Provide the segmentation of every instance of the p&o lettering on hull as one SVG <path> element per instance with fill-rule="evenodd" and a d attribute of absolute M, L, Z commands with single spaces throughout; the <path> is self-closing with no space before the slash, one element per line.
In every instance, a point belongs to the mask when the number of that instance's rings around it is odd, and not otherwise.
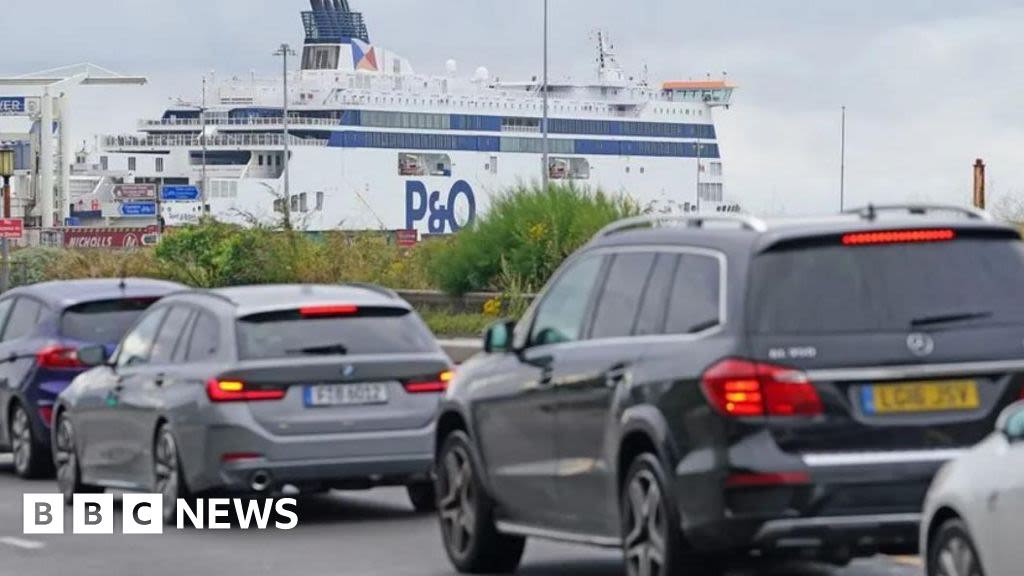
<path fill-rule="evenodd" d="M 472 186 L 464 180 L 458 180 L 452 186 L 444 199 L 440 191 L 429 192 L 425 183 L 421 181 L 407 181 L 406 186 L 406 229 L 418 229 L 417 225 L 426 220 L 428 234 L 444 234 L 457 232 L 475 220 L 477 207 L 475 196 Z"/>

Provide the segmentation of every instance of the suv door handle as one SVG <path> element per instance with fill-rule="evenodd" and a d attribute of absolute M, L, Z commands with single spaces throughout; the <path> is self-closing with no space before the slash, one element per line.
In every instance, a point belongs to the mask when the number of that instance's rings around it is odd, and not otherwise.
<path fill-rule="evenodd" d="M 628 384 L 631 379 L 631 373 L 629 367 L 624 365 L 619 365 L 610 369 L 605 375 L 605 382 L 607 387 L 612 388 L 616 388 L 623 384 Z"/>

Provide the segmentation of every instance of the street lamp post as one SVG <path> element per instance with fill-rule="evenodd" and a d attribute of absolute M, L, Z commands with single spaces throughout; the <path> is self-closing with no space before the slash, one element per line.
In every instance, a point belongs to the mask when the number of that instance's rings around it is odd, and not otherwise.
<path fill-rule="evenodd" d="M 284 221 L 286 229 L 291 229 L 291 205 L 289 167 L 290 162 L 289 153 L 289 122 L 288 69 L 288 56 L 296 54 L 286 42 L 273 54 L 277 56 L 281 56 L 283 61 L 283 71 L 282 75 L 283 83 L 283 151 L 284 155 L 283 162 L 283 197 Z"/>
<path fill-rule="evenodd" d="M 548 29 L 549 25 L 548 6 L 548 0 L 543 0 L 543 7 L 544 12 L 543 19 L 543 94 L 542 92 L 543 104 L 542 137 L 542 161 L 543 165 L 542 176 L 543 190 L 547 192 L 549 185 L 549 180 L 550 176 L 548 131 L 549 117 L 549 96 L 548 92 L 549 70 L 549 62 L 548 58 L 549 50 L 548 46 L 549 36 Z"/>
<path fill-rule="evenodd" d="M 8 220 L 11 216 L 11 202 L 10 179 L 13 175 L 14 171 L 14 151 L 11 149 L 0 149 L 0 175 L 3 181 L 3 218 Z M 9 244 L 7 238 L 2 238 L 0 246 L 0 250 L 2 250 L 2 270 L 0 270 L 0 291 L 5 291 L 9 289 L 10 285 Z"/>
<path fill-rule="evenodd" d="M 209 206 L 207 170 L 207 153 L 208 145 L 207 141 L 208 137 L 207 128 L 207 77 L 205 72 L 202 79 L 202 101 L 200 113 L 201 117 L 202 141 L 202 165 L 201 202 L 202 206 L 201 215 L 206 215 Z"/>
<path fill-rule="evenodd" d="M 846 106 L 842 106 L 841 147 L 841 163 L 840 186 L 840 212 L 845 211 L 845 159 L 846 137 Z"/>

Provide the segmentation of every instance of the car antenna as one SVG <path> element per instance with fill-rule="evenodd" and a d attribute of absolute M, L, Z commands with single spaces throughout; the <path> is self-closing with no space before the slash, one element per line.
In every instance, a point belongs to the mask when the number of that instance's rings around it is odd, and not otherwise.
<path fill-rule="evenodd" d="M 126 280 L 126 264 L 125 260 L 122 260 L 119 273 L 119 281 L 118 288 L 123 292 L 127 289 Z"/>
<path fill-rule="evenodd" d="M 867 220 L 872 221 L 876 220 L 877 215 L 876 210 L 873 203 L 869 203 L 867 207 L 866 218 Z"/>

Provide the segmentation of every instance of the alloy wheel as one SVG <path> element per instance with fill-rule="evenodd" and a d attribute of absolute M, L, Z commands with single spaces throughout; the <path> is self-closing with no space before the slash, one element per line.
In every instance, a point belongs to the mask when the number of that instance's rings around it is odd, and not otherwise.
<path fill-rule="evenodd" d="M 11 423 L 11 428 L 10 432 L 15 469 L 18 473 L 23 475 L 27 473 L 31 458 L 32 444 L 32 438 L 31 425 L 29 421 L 28 415 L 21 406 L 17 406 L 14 411 Z"/>
<path fill-rule="evenodd" d="M 439 503 L 439 510 L 446 539 L 453 552 L 460 556 L 465 555 L 472 544 L 476 524 L 477 500 L 473 480 L 473 473 L 467 452 L 461 447 L 454 447 L 445 455 L 440 475 L 443 495 Z"/>
<path fill-rule="evenodd" d="M 180 481 L 177 449 L 173 435 L 168 430 L 162 430 L 156 444 L 154 458 L 154 474 L 156 482 L 156 490 L 163 496 L 164 510 L 173 510 L 180 492 Z"/>
<path fill-rule="evenodd" d="M 630 481 L 625 498 L 626 526 L 625 548 L 628 574 L 632 576 L 661 576 L 665 574 L 667 521 L 663 506 L 663 498 L 660 487 L 653 474 L 647 470 L 641 470 Z"/>
<path fill-rule="evenodd" d="M 58 420 L 54 451 L 54 457 L 57 469 L 57 478 L 59 487 L 62 493 L 67 497 L 75 492 L 78 479 L 78 466 L 73 425 L 68 417 L 62 415 Z"/>
<path fill-rule="evenodd" d="M 964 538 L 955 535 L 946 540 L 937 556 L 937 576 L 983 576 L 972 547 Z"/>

